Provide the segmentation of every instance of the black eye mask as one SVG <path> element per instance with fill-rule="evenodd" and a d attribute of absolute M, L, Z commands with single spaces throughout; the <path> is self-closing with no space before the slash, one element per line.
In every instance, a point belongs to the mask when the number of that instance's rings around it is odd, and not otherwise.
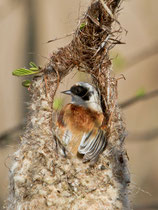
<path fill-rule="evenodd" d="M 86 88 L 87 87 L 77 86 L 72 86 L 70 90 L 73 94 L 78 96 L 82 98 L 82 99 L 86 101 L 90 99 L 90 97 L 92 94 L 93 93 Z"/>

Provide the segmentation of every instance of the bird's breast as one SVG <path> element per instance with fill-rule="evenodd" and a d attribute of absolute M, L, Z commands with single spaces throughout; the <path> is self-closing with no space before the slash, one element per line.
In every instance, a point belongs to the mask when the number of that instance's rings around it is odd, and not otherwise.
<path fill-rule="evenodd" d="M 85 107 L 79 106 L 72 104 L 68 104 L 65 110 L 64 119 L 64 120 L 66 124 L 72 132 L 72 133 L 77 132 L 86 132 L 86 133 L 92 130 L 93 129 L 98 128 L 102 125 L 103 119 L 104 118 L 102 113 L 99 113 L 90 109 Z"/>

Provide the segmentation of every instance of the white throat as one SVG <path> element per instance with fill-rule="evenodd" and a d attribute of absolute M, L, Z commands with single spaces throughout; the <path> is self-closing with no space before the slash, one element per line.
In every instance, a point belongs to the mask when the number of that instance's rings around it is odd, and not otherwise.
<path fill-rule="evenodd" d="M 71 103 L 76 105 L 83 106 L 87 108 L 89 108 L 93 110 L 98 112 L 102 112 L 101 106 L 99 102 L 100 102 L 98 97 L 94 95 L 92 95 L 90 99 L 91 100 L 85 101 L 81 98 L 77 96 L 72 96 L 72 100 Z"/>

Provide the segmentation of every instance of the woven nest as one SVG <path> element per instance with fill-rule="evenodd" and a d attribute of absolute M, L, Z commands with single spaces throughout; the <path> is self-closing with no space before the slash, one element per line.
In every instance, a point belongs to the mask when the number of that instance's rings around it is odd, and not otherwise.
<path fill-rule="evenodd" d="M 117 81 L 113 75 L 112 77 L 111 62 L 109 58 L 109 51 L 116 44 L 122 43 L 117 38 L 121 31 L 121 26 L 116 20 L 116 15 L 119 9 L 120 0 L 101 0 L 97 1 L 93 1 L 83 18 L 82 18 L 70 44 L 64 48 L 60 48 L 57 52 L 53 53 L 48 64 L 41 70 L 42 74 L 35 77 L 30 89 L 32 92 L 32 98 L 30 106 L 31 115 L 27 121 L 28 127 L 21 141 L 20 149 L 14 155 L 14 162 L 10 174 L 10 192 L 8 209 L 38 209 L 56 209 L 106 209 L 124 209 L 129 209 L 128 194 L 129 175 L 128 173 L 126 151 L 124 148 L 125 129 L 117 102 Z M 83 164 L 76 158 L 63 158 L 57 154 L 56 149 L 57 136 L 52 131 L 55 127 L 55 123 L 52 118 L 52 112 L 54 113 L 52 105 L 56 91 L 62 79 L 75 68 L 91 75 L 93 83 L 100 91 L 102 98 L 102 109 L 106 120 L 108 139 L 108 144 L 105 151 L 101 154 L 99 159 L 94 168 L 89 167 L 89 163 Z M 114 31 L 111 26 L 113 22 L 116 22 L 118 29 Z M 31 121 L 32 128 L 29 127 Z"/>

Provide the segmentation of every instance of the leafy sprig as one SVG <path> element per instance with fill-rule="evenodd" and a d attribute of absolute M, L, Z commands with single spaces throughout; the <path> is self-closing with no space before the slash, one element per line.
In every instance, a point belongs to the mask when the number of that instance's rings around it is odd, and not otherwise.
<path fill-rule="evenodd" d="M 29 69 L 23 68 L 17 69 L 12 72 L 12 75 L 17 76 L 26 76 L 36 74 L 40 72 L 38 65 L 37 67 L 35 63 L 31 62 L 29 63 L 30 67 Z"/>
<path fill-rule="evenodd" d="M 24 68 L 20 68 L 13 71 L 12 74 L 12 75 L 20 77 L 26 76 L 33 75 L 40 73 L 41 70 L 40 69 L 35 63 L 31 62 L 29 63 L 30 67 L 29 69 Z M 29 80 L 24 80 L 22 83 L 23 86 L 26 87 L 30 87 L 31 83 L 31 81 Z"/>

